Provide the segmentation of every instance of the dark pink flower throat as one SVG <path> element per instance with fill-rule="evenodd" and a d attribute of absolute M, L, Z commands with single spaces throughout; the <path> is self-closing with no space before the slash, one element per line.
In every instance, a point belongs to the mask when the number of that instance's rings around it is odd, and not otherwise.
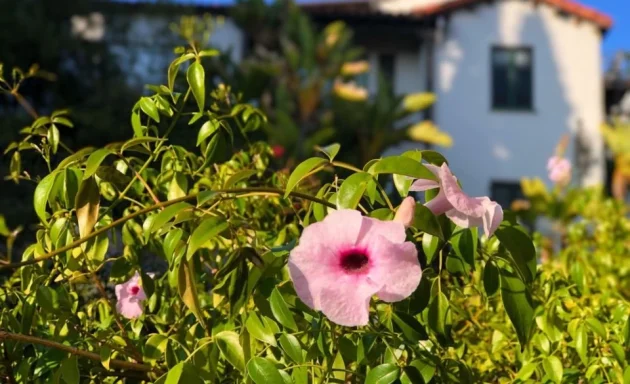
<path fill-rule="evenodd" d="M 138 294 L 140 290 L 139 286 L 132 286 L 131 289 L 131 294 L 135 296 L 136 295 Z"/>
<path fill-rule="evenodd" d="M 359 273 L 363 272 L 369 268 L 370 260 L 368 254 L 366 250 L 353 248 L 342 252 L 340 256 L 340 265 L 345 272 L 350 273 Z"/>

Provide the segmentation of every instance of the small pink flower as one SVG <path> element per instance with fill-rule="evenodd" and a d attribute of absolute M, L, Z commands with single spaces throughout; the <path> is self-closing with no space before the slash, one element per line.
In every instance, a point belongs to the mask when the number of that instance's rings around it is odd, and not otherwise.
<path fill-rule="evenodd" d="M 414 198 L 408 195 L 403 201 L 396 212 L 394 220 L 403 224 L 405 228 L 409 228 L 413 221 L 416 203 Z"/>
<path fill-rule="evenodd" d="M 286 150 L 284 146 L 280 145 L 274 145 L 270 148 L 272 148 L 273 157 L 275 158 L 279 158 L 283 157 L 286 152 Z"/>
<path fill-rule="evenodd" d="M 137 271 L 132 278 L 126 282 L 115 286 L 115 291 L 117 299 L 116 310 L 127 319 L 134 319 L 139 317 L 143 313 L 142 302 L 147 298 L 144 290 L 141 285 L 141 281 L 139 273 Z M 153 279 L 154 274 L 150 273 L 148 275 Z"/>
<path fill-rule="evenodd" d="M 549 179 L 555 183 L 562 184 L 568 184 L 571 178 L 571 172 L 572 168 L 571 164 L 567 159 L 556 156 L 552 156 L 554 157 L 549 158 L 547 165 L 547 169 L 549 173 Z"/>
<path fill-rule="evenodd" d="M 368 324 L 370 299 L 374 295 L 387 302 L 394 302 L 402 300 L 411 295 L 419 284 L 422 272 L 417 257 L 417 251 L 413 243 L 404 241 L 406 237 L 404 225 L 396 221 L 382 221 L 362 216 L 358 211 L 345 209 L 332 212 L 323 221 L 312 224 L 304 230 L 298 246 L 292 250 L 288 263 L 290 275 L 298 295 L 305 304 L 316 310 L 321 310 L 332 322 L 346 326 L 359 326 Z"/>
<path fill-rule="evenodd" d="M 441 188 L 437 196 L 425 204 L 436 216 L 445 213 L 447 217 L 457 225 L 463 228 L 478 227 L 482 227 L 487 237 L 491 236 L 499 226 L 503 219 L 503 211 L 500 205 L 486 197 L 470 197 L 463 192 L 459 186 L 456 178 L 451 172 L 447 164 L 445 163 L 440 167 L 430 164 L 425 164 L 426 167 L 438 177 L 438 181 L 423 179 L 419 179 L 414 182 L 409 190 L 414 191 L 424 191 L 436 188 Z"/>

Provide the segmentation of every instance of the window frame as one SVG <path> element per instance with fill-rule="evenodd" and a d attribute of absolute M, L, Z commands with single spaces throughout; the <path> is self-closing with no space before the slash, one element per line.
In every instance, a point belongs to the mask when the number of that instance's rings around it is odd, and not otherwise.
<path fill-rule="evenodd" d="M 535 63 L 534 50 L 531 45 L 519 45 L 515 46 L 507 45 L 500 45 L 496 44 L 491 46 L 490 53 L 489 73 L 490 75 L 490 106 L 492 111 L 507 112 L 535 112 Z M 513 53 L 522 51 L 527 52 L 529 57 L 530 85 L 529 83 L 530 91 L 529 105 L 499 105 L 496 103 L 495 90 L 495 80 L 494 71 L 495 67 L 494 60 L 496 52 L 507 52 Z"/>

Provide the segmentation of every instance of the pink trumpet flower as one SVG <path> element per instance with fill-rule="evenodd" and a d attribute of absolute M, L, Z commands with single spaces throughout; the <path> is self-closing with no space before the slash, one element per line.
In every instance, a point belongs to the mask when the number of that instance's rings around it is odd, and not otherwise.
<path fill-rule="evenodd" d="M 361 216 L 360 211 L 345 209 L 332 212 L 323 221 L 312 224 L 304 230 L 297 247 L 292 250 L 288 262 L 289 272 L 297 293 L 301 300 L 311 308 L 322 311 L 332 322 L 345 326 L 360 326 L 368 324 L 370 299 L 374 295 L 387 302 L 394 302 L 402 300 L 411 295 L 419 284 L 422 273 L 414 243 L 405 242 L 406 237 L 404 223 L 397 221 L 384 221 Z"/>
<path fill-rule="evenodd" d="M 499 226 L 503 219 L 503 211 L 500 205 L 486 197 L 471 197 L 464 193 L 458 184 L 456 178 L 451 172 L 447 164 L 445 163 L 440 167 L 430 164 L 424 164 L 428 169 L 437 176 L 438 181 L 423 179 L 416 180 L 411 186 L 410 191 L 425 191 L 430 189 L 439 188 L 439 192 L 436 197 L 424 204 L 436 215 L 445 214 L 447 217 L 461 228 L 482 227 L 486 236 L 491 236 Z"/>
<path fill-rule="evenodd" d="M 549 173 L 549 179 L 555 183 L 562 184 L 568 184 L 571 178 L 571 173 L 572 167 L 570 162 L 565 158 L 554 156 L 548 159 L 547 169 Z"/>
<path fill-rule="evenodd" d="M 115 291 L 117 299 L 116 309 L 124 318 L 133 319 L 137 318 L 143 313 L 142 302 L 147 298 L 144 290 L 141 284 L 141 279 L 139 274 L 137 271 L 132 278 L 126 282 L 115 286 Z M 152 273 L 147 274 L 153 279 L 154 274 Z"/>

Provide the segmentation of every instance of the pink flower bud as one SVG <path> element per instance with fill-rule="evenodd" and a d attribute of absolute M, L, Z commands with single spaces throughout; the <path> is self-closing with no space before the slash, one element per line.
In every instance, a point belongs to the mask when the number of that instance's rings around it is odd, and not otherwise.
<path fill-rule="evenodd" d="M 416 204 L 414 198 L 408 195 L 403 201 L 399 207 L 395 215 L 394 220 L 403 224 L 407 228 L 411 226 L 413 221 L 415 209 Z"/>

